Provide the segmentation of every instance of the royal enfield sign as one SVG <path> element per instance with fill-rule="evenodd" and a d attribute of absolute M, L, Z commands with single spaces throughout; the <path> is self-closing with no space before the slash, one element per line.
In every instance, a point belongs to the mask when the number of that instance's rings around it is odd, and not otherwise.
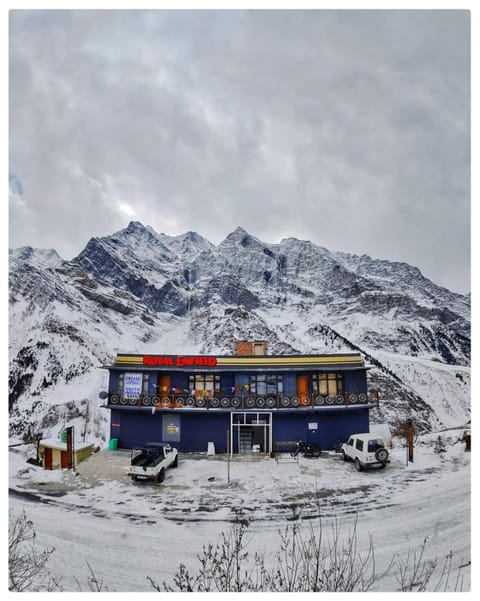
<path fill-rule="evenodd" d="M 215 357 L 201 356 L 185 356 L 181 355 L 175 356 L 156 356 L 144 356 L 143 361 L 144 365 L 153 366 L 169 366 L 174 367 L 197 366 L 213 367 L 217 364 L 217 360 Z"/>
<path fill-rule="evenodd" d="M 136 399 L 140 397 L 142 388 L 142 373 L 126 373 L 124 377 L 124 397 L 127 399 Z"/>

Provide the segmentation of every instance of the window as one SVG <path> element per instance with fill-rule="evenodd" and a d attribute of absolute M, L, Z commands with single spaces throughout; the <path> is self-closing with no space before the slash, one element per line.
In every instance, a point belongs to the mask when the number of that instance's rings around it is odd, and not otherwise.
<path fill-rule="evenodd" d="M 220 375 L 204 374 L 193 374 L 189 376 L 189 390 L 202 391 L 202 392 L 213 393 L 214 390 L 218 390 L 220 387 Z"/>
<path fill-rule="evenodd" d="M 374 440 L 369 440 L 368 443 L 368 452 L 374 452 L 379 448 L 381 448 L 385 446 L 382 439 L 376 439 Z"/>
<path fill-rule="evenodd" d="M 363 441 L 359 439 L 356 440 L 356 444 L 355 446 L 357 450 L 362 451 L 363 451 Z"/>
<path fill-rule="evenodd" d="M 343 378 L 342 374 L 336 373 L 317 373 L 312 375 L 313 393 L 325 396 L 335 396 L 343 393 Z"/>
<path fill-rule="evenodd" d="M 258 374 L 250 376 L 250 390 L 253 394 L 262 395 L 270 395 L 283 394 L 283 376 L 274 374 Z"/>

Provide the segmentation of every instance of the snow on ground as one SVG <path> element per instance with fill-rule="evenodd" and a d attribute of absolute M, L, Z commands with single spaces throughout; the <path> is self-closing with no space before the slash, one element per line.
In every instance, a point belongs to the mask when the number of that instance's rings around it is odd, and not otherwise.
<path fill-rule="evenodd" d="M 90 564 L 98 577 L 111 592 L 152 591 L 147 577 L 170 582 L 181 561 L 191 568 L 198 566 L 197 556 L 207 542 L 218 542 L 236 513 L 249 520 L 249 552 L 264 551 L 269 561 L 273 562 L 279 539 L 278 532 L 288 524 L 295 510 L 304 524 L 314 523 L 310 518 L 320 515 L 324 528 L 340 521 L 345 536 L 358 517 L 357 531 L 360 551 L 366 552 L 373 536 L 377 568 L 380 572 L 396 554 L 405 556 L 409 549 L 417 550 L 427 536 L 426 558 L 442 560 L 450 550 L 454 555 L 454 569 L 462 564 L 463 590 L 470 588 L 470 455 L 459 440 L 463 432 L 458 430 L 441 433 L 445 452 L 434 452 L 439 433 L 424 437 L 416 443 L 414 462 L 407 465 L 405 447 L 393 447 L 387 469 L 358 473 L 352 463 L 344 463 L 337 453 L 323 453 L 320 459 L 300 458 L 296 461 L 286 454 L 278 460 L 260 455 L 236 456 L 230 461 L 223 455 L 181 454 L 178 468 L 169 470 L 163 484 L 133 483 L 126 475 L 130 453 L 125 450 L 99 452 L 77 466 L 77 476 L 68 470 L 48 472 L 26 463 L 24 454 L 13 448 L 10 453 L 10 506 L 14 516 L 24 509 L 34 524 L 39 545 L 56 548 L 49 561 L 50 570 L 60 578 L 65 591 L 86 590 Z M 377 581 L 377 590 L 394 591 L 398 585 L 391 574 Z"/>

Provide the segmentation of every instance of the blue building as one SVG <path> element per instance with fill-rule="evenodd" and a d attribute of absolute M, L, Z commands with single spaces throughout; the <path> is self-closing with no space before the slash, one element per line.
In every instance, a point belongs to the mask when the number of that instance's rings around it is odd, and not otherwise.
<path fill-rule="evenodd" d="M 296 440 L 315 443 L 327 450 L 353 433 L 369 431 L 369 410 L 378 403 L 378 394 L 367 390 L 367 367 L 361 354 L 353 353 L 314 355 L 286 355 L 282 356 L 245 354 L 246 349 L 258 350 L 251 343 L 239 343 L 236 356 L 201 356 L 118 354 L 113 365 L 104 366 L 110 371 L 107 406 L 111 413 L 111 438 L 117 439 L 119 447 L 132 448 L 151 441 L 165 441 L 185 452 L 206 451 L 212 441 L 217 452 L 241 453 L 254 451 L 269 453 Z"/>

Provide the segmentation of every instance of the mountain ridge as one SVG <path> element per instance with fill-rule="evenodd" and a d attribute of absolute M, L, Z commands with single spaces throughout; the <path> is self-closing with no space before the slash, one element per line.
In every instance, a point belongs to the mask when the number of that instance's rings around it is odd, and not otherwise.
<path fill-rule="evenodd" d="M 239 226 L 216 246 L 194 231 L 171 237 L 133 220 L 125 228 L 105 237 L 90 239 L 83 250 L 69 262 L 48 251 L 14 249 L 10 251 L 10 384 L 11 431 L 23 436 L 30 428 L 41 427 L 47 414 L 49 427 L 53 427 L 52 404 L 61 413 L 62 398 L 67 397 L 81 417 L 87 412 L 92 423 L 84 425 L 85 431 L 104 432 L 106 416 L 101 410 L 97 392 L 107 384 L 97 365 L 110 361 L 115 352 L 232 353 L 235 340 L 249 338 L 266 339 L 271 353 L 339 352 L 348 348 L 361 351 L 372 362 L 371 383 L 381 391 L 381 405 L 376 418 L 393 424 L 412 414 L 424 430 L 469 418 L 470 296 L 451 292 L 424 277 L 418 268 L 407 264 L 331 251 L 309 241 L 287 238 L 276 244 L 265 243 Z M 434 370 L 436 380 L 427 389 Z"/>

